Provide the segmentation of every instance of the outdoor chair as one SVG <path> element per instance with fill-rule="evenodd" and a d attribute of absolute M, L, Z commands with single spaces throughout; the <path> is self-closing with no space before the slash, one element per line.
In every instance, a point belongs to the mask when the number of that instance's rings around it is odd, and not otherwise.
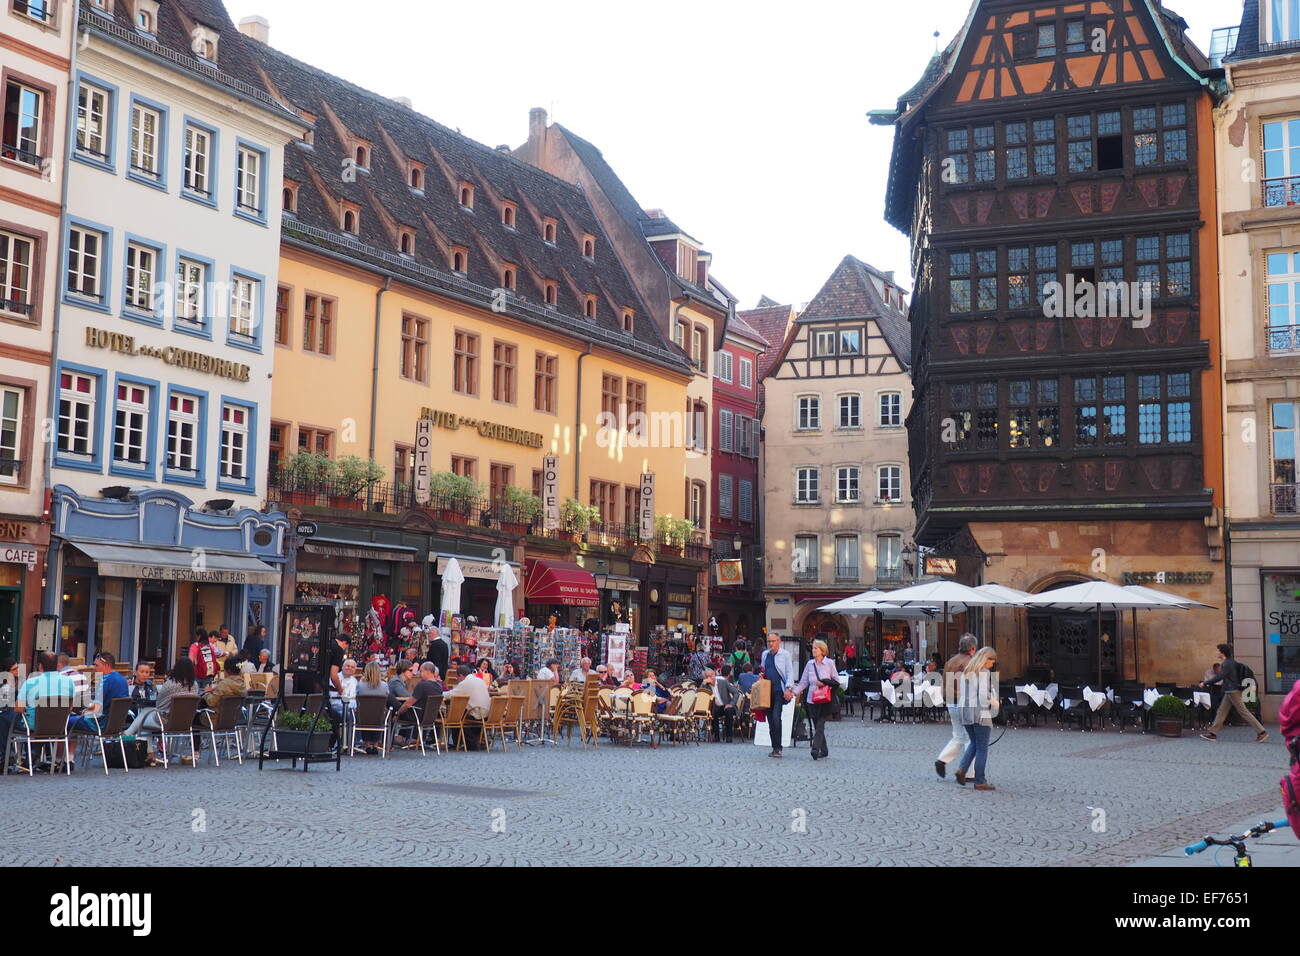
<path fill-rule="evenodd" d="M 197 767 L 197 746 L 194 734 L 201 732 L 193 727 L 201 700 L 198 694 L 178 694 L 171 698 L 169 711 L 166 718 L 162 721 L 162 728 L 159 734 L 164 768 L 169 767 L 170 757 L 168 744 L 170 740 L 178 740 L 188 741 L 192 765 Z"/>
<path fill-rule="evenodd" d="M 362 732 L 381 732 L 380 750 L 382 758 L 386 759 L 390 745 L 391 713 L 386 697 L 375 695 L 357 696 L 354 718 L 351 723 L 348 750 L 350 754 L 356 751 L 357 733 Z"/>
<path fill-rule="evenodd" d="M 1144 734 L 1147 729 L 1146 711 L 1144 704 L 1144 687 L 1124 684 L 1115 690 L 1110 710 L 1111 724 L 1117 727 L 1122 734 L 1129 725 L 1138 725 Z"/>
<path fill-rule="evenodd" d="M 219 767 L 218 742 L 225 743 L 228 760 L 230 756 L 230 745 L 234 744 L 235 757 L 242 766 L 242 748 L 240 741 L 241 725 L 244 721 L 243 709 L 247 702 L 247 698 L 230 696 L 219 699 L 219 710 L 205 709 L 202 713 L 207 725 L 207 733 L 209 737 L 214 764 Z"/>
<path fill-rule="evenodd" d="M 426 698 L 424 705 L 420 708 L 413 728 L 416 740 L 422 756 L 427 756 L 425 741 L 426 734 L 432 733 L 433 743 L 436 754 L 441 754 L 441 743 L 439 731 L 439 724 L 443 722 L 442 711 L 443 697 L 439 696 Z"/>
<path fill-rule="evenodd" d="M 503 695 L 499 695 L 492 698 L 487 715 L 483 718 L 482 727 L 484 749 L 491 751 L 493 734 L 497 734 L 501 739 L 503 749 L 505 749 L 506 716 L 510 698 Z"/>
<path fill-rule="evenodd" d="M 656 718 L 654 711 L 655 696 L 643 693 L 637 693 L 630 698 L 631 712 L 630 726 L 635 739 L 639 740 L 642 733 L 647 734 L 652 746 L 657 746 L 658 742 L 660 722 Z"/>
<path fill-rule="evenodd" d="M 707 741 L 711 739 L 712 711 L 714 704 L 714 698 L 709 690 L 705 689 L 696 692 L 690 714 L 695 740 L 698 746 L 701 736 Z"/>
<path fill-rule="evenodd" d="M 471 722 L 467 718 L 468 697 L 460 696 L 449 698 L 446 712 L 442 719 L 443 728 L 446 735 L 449 749 L 469 750 L 466 743 L 467 729 Z M 456 732 L 456 745 L 452 748 L 450 734 Z"/>
<path fill-rule="evenodd" d="M 53 757 L 57 762 L 59 743 L 63 748 L 65 774 L 72 773 L 67 758 L 69 743 L 68 722 L 72 707 L 68 704 L 42 704 L 37 699 L 34 709 L 34 725 L 30 730 L 22 729 L 22 716 L 16 716 L 11 741 L 16 756 L 20 754 L 25 746 L 27 757 L 26 768 L 30 776 L 34 774 L 35 764 L 33 746 L 55 745 Z"/>
<path fill-rule="evenodd" d="M 737 704 L 735 723 L 735 732 L 738 739 L 752 739 L 754 722 L 753 713 L 750 703 L 750 698 L 748 694 L 742 694 Z"/>
<path fill-rule="evenodd" d="M 526 699 L 519 695 L 510 695 L 507 699 L 507 704 L 503 727 L 503 747 L 505 742 L 504 733 L 513 734 L 517 749 L 522 749 L 524 737 L 523 726 L 523 715 Z"/>
<path fill-rule="evenodd" d="M 109 773 L 105 748 L 107 744 L 116 743 L 121 753 L 124 772 L 127 772 L 126 752 L 122 734 L 126 727 L 128 714 L 132 704 L 130 697 L 120 697 L 112 700 L 106 717 L 96 731 L 92 731 L 78 728 L 71 731 L 72 739 L 82 738 L 97 743 L 105 775 Z M 83 766 L 89 763 L 89 759 L 83 759 Z"/>

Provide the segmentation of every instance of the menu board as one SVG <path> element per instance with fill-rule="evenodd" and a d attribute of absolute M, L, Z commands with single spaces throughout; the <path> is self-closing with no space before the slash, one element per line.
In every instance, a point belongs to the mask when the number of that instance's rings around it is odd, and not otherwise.
<path fill-rule="evenodd" d="M 1264 682 L 1267 693 L 1287 694 L 1300 677 L 1300 574 L 1264 572 L 1262 576 L 1263 594 L 1263 619 L 1265 662 Z"/>
<path fill-rule="evenodd" d="M 624 675 L 626 667 L 626 635 L 622 634 L 607 634 L 606 663 L 614 676 L 621 680 Z"/>

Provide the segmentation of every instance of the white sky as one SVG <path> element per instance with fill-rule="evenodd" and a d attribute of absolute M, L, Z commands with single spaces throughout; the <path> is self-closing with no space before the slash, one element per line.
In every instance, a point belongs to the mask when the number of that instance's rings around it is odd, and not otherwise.
<path fill-rule="evenodd" d="M 272 46 L 383 95 L 411 97 L 417 110 L 489 146 L 526 140 L 528 108 L 545 106 L 554 118 L 598 146 L 644 208 L 661 208 L 714 254 L 713 272 L 751 309 L 761 293 L 795 305 L 811 299 L 845 253 L 908 276 L 908 240 L 882 220 L 882 207 L 893 130 L 868 125 L 867 110 L 890 107 L 919 77 L 935 47 L 935 29 L 945 45 L 962 25 L 969 0 L 801 0 L 795 3 L 764 0 L 477 0 L 464 4 L 417 0 L 225 0 L 233 20 L 258 13 L 270 20 Z M 1187 18 L 1194 41 L 1205 51 L 1212 28 L 1239 22 L 1241 0 L 1169 0 L 1167 6 Z"/>

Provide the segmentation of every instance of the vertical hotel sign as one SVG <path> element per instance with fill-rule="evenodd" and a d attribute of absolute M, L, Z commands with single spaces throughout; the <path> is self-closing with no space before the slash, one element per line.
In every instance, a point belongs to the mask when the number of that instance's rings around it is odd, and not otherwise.
<path fill-rule="evenodd" d="M 417 422 L 414 450 L 413 485 L 416 505 L 429 505 L 431 497 L 431 446 L 433 422 L 428 419 L 422 419 Z"/>
<path fill-rule="evenodd" d="M 542 493 L 544 528 L 548 530 L 557 530 L 560 522 L 558 456 L 545 456 L 542 478 Z"/>
<path fill-rule="evenodd" d="M 654 539 L 655 507 L 655 475 L 651 473 L 643 473 L 640 479 L 639 536 L 641 541 L 650 541 Z"/>

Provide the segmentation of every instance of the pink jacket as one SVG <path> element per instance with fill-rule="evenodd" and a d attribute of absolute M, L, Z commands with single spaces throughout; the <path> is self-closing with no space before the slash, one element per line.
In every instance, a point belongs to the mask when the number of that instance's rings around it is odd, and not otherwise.
<path fill-rule="evenodd" d="M 1279 713 L 1280 729 L 1284 739 L 1289 740 L 1300 737 L 1300 681 L 1297 681 L 1289 693 L 1283 704 Z"/>

